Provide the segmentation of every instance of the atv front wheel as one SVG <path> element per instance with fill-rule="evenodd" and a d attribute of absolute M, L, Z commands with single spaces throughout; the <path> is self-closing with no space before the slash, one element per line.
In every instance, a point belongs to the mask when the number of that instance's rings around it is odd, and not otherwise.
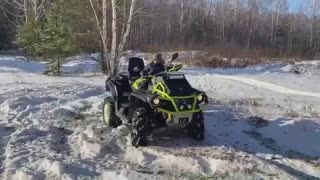
<path fill-rule="evenodd" d="M 103 108 L 103 118 L 104 124 L 108 127 L 116 128 L 122 124 L 122 121 L 116 116 L 115 111 L 115 103 L 112 97 L 107 97 L 106 99 L 105 97 Z"/>
<path fill-rule="evenodd" d="M 204 123 L 204 117 L 202 111 L 201 112 L 195 113 L 192 120 L 186 127 L 187 134 L 193 138 L 193 139 L 201 141 L 202 140 L 204 140 L 204 130 L 205 132 Z"/>
<path fill-rule="evenodd" d="M 139 108 L 137 109 L 136 109 L 133 115 L 132 121 L 133 125 L 133 128 L 131 136 L 132 140 L 132 145 L 136 147 L 141 146 L 146 146 L 147 144 L 147 137 L 148 133 L 147 126 L 148 117 L 147 112 L 145 108 Z"/>

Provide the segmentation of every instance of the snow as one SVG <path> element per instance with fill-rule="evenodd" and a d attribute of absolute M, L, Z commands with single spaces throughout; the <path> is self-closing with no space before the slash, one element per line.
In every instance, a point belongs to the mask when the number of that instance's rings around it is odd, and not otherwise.
<path fill-rule="evenodd" d="M 0 179 L 26 180 L 31 179 L 100 179 L 104 180 L 177 179 L 223 178 L 236 179 L 320 179 L 320 86 L 318 82 L 320 77 L 319 61 L 290 64 L 268 64 L 249 67 L 242 69 L 214 69 L 190 67 L 184 69 L 188 79 L 193 86 L 205 91 L 210 98 L 210 103 L 204 111 L 206 130 L 206 139 L 203 143 L 194 141 L 184 135 L 183 130 L 175 126 L 155 131 L 148 147 L 132 147 L 130 141 L 130 129 L 124 125 L 114 129 L 105 127 L 102 121 L 102 105 L 104 97 L 108 96 L 104 86 L 106 78 L 100 71 L 96 60 L 99 56 L 95 53 L 94 58 L 87 55 L 80 55 L 67 59 L 63 67 L 64 76 L 60 77 L 53 77 L 42 75 L 46 65 L 41 62 L 26 62 L 25 58 L 14 56 L 0 56 L 0 145 Z M 201 56 L 201 52 L 184 53 L 186 57 L 190 55 Z M 139 53 L 139 56 L 147 58 L 152 55 Z"/>
<path fill-rule="evenodd" d="M 93 54 L 91 55 L 85 54 L 81 55 L 80 55 L 68 58 L 64 61 L 66 61 L 68 62 L 63 65 L 63 72 L 66 73 L 95 73 L 100 72 L 100 67 L 98 62 L 97 62 L 99 59 L 99 54 Z"/>
<path fill-rule="evenodd" d="M 118 175 L 117 173 L 113 172 L 104 172 L 102 175 L 102 180 L 128 180 L 128 178 L 127 178 L 123 175 L 122 174 Z"/>
<path fill-rule="evenodd" d="M 243 77 L 230 76 L 216 75 L 215 78 L 222 78 L 235 81 L 238 81 L 242 83 L 261 88 L 271 91 L 275 91 L 276 92 L 290 94 L 294 95 L 298 95 L 314 97 L 318 98 L 320 97 L 320 93 L 316 93 L 301 91 L 299 91 L 287 88 L 269 83 L 263 82 L 256 80 Z"/>
<path fill-rule="evenodd" d="M 295 120 L 277 119 L 272 122 L 269 126 L 263 128 L 259 131 L 267 138 L 272 138 L 277 140 L 279 144 L 281 144 L 289 150 L 293 150 L 306 155 L 316 157 L 320 156 L 319 136 L 320 132 L 320 123 L 315 119 L 303 119 Z"/>

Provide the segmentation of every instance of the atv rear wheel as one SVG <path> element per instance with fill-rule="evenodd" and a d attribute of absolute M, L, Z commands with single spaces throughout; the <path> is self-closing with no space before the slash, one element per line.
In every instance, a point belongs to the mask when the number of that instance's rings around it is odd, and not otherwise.
<path fill-rule="evenodd" d="M 136 147 L 141 146 L 146 146 L 147 144 L 147 137 L 148 133 L 147 126 L 148 117 L 147 112 L 145 108 L 139 108 L 135 110 L 132 120 L 133 128 L 131 136 L 132 141 L 132 145 Z"/>
<path fill-rule="evenodd" d="M 104 124 L 108 127 L 116 128 L 122 124 L 122 121 L 116 116 L 115 111 L 115 103 L 112 97 L 108 97 L 106 98 L 105 98 L 103 106 L 103 120 Z"/>
<path fill-rule="evenodd" d="M 202 140 L 204 140 L 204 130 L 205 132 L 204 123 L 204 117 L 202 111 L 201 111 L 197 113 L 194 113 L 192 121 L 186 126 L 186 130 L 188 135 L 192 137 L 193 139 L 201 141 Z"/>

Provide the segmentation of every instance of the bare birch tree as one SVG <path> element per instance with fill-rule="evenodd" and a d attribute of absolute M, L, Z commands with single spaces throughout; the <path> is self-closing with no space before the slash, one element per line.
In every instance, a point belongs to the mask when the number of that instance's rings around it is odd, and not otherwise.
<path fill-rule="evenodd" d="M 320 46 L 319 44 L 318 46 L 318 42 L 315 42 L 317 37 L 319 32 L 317 32 L 318 26 L 317 28 L 316 21 L 319 11 L 319 0 L 311 0 L 311 9 L 310 18 L 311 16 L 310 25 L 310 30 L 309 47 L 309 52 L 308 56 L 311 57 L 313 57 L 318 48 L 316 47 L 319 46 Z"/>
<path fill-rule="evenodd" d="M 103 52 L 104 56 L 103 55 L 102 63 L 109 75 L 115 74 L 117 72 L 118 64 L 118 59 L 120 55 L 123 51 L 128 40 L 129 34 L 130 36 L 132 22 L 134 18 L 137 13 L 136 7 L 138 0 L 131 0 L 129 13 L 127 17 L 124 17 L 124 19 L 127 19 L 124 27 L 122 24 L 122 29 L 118 27 L 121 25 L 119 22 L 120 17 L 118 16 L 119 12 L 118 0 L 111 0 L 111 7 L 107 7 L 110 5 L 110 1 L 106 0 L 102 0 L 102 15 L 100 18 L 97 11 L 98 7 L 99 9 L 98 1 L 89 0 L 94 16 L 96 23 L 97 28 L 100 35 L 101 40 L 103 48 Z M 112 12 L 111 19 L 111 41 L 109 41 L 108 32 L 108 18 L 107 9 L 111 8 Z M 100 25 L 102 20 L 102 26 Z M 123 15 L 126 16 L 125 12 Z M 111 44 L 108 43 L 111 42 Z"/>
<path fill-rule="evenodd" d="M 35 19 L 33 20 L 37 21 L 40 17 L 44 15 L 46 2 L 47 3 L 49 3 L 49 0 L 4 0 L 4 2 L 10 6 L 15 11 L 10 11 L 6 9 L 3 9 L 4 12 L 17 17 L 23 17 L 25 22 L 27 22 L 30 17 L 34 17 Z"/>

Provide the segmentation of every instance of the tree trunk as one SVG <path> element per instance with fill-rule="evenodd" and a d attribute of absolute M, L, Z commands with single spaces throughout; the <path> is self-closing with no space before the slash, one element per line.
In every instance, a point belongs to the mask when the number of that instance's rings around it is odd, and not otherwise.
<path fill-rule="evenodd" d="M 311 22 L 310 34 L 309 45 L 310 57 L 313 56 L 313 51 L 314 35 L 314 23 L 315 19 L 314 21 L 315 17 L 315 0 L 312 0 L 312 7 Z"/>
<path fill-rule="evenodd" d="M 275 32 L 275 36 L 277 39 L 277 35 L 279 26 L 280 12 L 281 5 L 279 1 L 280 0 L 278 0 L 277 9 L 276 21 Z"/>
<path fill-rule="evenodd" d="M 100 52 L 101 63 L 101 69 L 104 74 L 106 74 L 108 71 L 107 64 L 106 66 L 107 60 L 106 62 L 107 57 L 106 59 L 105 54 L 104 47 L 101 47 L 101 51 L 100 49 L 101 53 Z"/>
<path fill-rule="evenodd" d="M 123 0 L 123 13 L 122 11 L 123 15 L 122 14 L 123 17 L 122 22 L 123 20 L 122 25 L 121 37 L 123 37 L 125 32 L 126 21 L 125 20 L 127 15 L 126 14 L 126 4 L 127 0 Z"/>
<path fill-rule="evenodd" d="M 102 32 L 103 42 L 104 40 L 103 44 L 107 44 L 107 0 L 103 0 L 102 5 Z"/>
<path fill-rule="evenodd" d="M 96 24 L 96 26 L 100 36 L 100 40 L 102 45 L 101 50 L 101 63 L 103 72 L 105 73 L 108 71 L 110 74 L 110 63 L 108 57 L 108 50 L 107 31 L 107 12 L 108 0 L 102 0 L 102 26 L 101 26 L 97 11 L 96 12 L 95 6 L 92 0 L 87 0 L 90 2 L 91 8 L 93 12 Z M 97 3 L 97 7 L 100 8 L 99 3 Z"/>
<path fill-rule="evenodd" d="M 117 24 L 117 0 L 111 0 L 112 6 L 112 38 L 111 49 L 110 66 L 110 70 L 109 75 L 113 75 L 114 74 L 116 70 L 115 69 L 115 64 L 117 57 Z"/>
<path fill-rule="evenodd" d="M 58 55 L 57 61 L 57 65 L 56 69 L 57 71 L 57 75 L 60 76 L 61 74 L 60 70 L 61 66 L 60 68 L 61 64 L 60 63 L 60 58 Z"/>
<path fill-rule="evenodd" d="M 225 7 L 224 2 L 225 4 L 224 0 L 222 0 L 222 39 L 224 42 L 225 36 L 225 18 L 224 5 Z"/>
<path fill-rule="evenodd" d="M 102 3 L 102 29 L 101 31 L 102 35 L 103 53 L 103 59 L 101 59 L 102 61 L 102 66 L 107 66 L 102 69 L 106 69 L 106 72 L 111 70 L 110 69 L 111 65 L 110 64 L 110 59 L 108 59 L 108 36 L 107 21 L 108 23 L 107 16 L 107 12 L 108 0 L 103 0 Z"/>
<path fill-rule="evenodd" d="M 180 13 L 179 22 L 179 26 L 180 30 L 179 28 L 180 36 L 178 37 L 180 37 L 179 41 L 180 41 L 179 45 L 183 44 L 184 42 L 183 43 L 184 39 L 184 26 L 183 22 L 185 17 L 185 13 L 184 9 L 185 3 L 184 5 L 185 1 L 184 3 L 185 0 L 180 0 Z"/>
<path fill-rule="evenodd" d="M 232 35 L 231 40 L 234 41 L 235 39 L 235 33 L 238 28 L 238 21 L 237 23 L 238 15 L 238 0 L 235 0 L 234 3 L 233 21 L 232 24 L 233 22 L 232 31 L 231 37 Z"/>
<path fill-rule="evenodd" d="M 38 0 L 33 0 L 33 9 L 34 17 L 35 21 L 38 21 L 39 15 L 38 4 Z"/>
<path fill-rule="evenodd" d="M 247 43 L 247 49 L 249 49 L 251 44 L 251 40 L 253 31 L 252 27 L 249 31 L 249 33 Z"/>
<path fill-rule="evenodd" d="M 127 42 L 129 34 L 130 34 L 132 22 L 134 14 L 135 7 L 137 2 L 137 0 L 132 0 L 131 2 L 129 16 L 128 15 L 128 20 L 126 25 L 126 29 L 125 32 L 121 38 L 120 44 L 119 45 L 118 52 L 121 53 L 124 49 L 125 45 Z"/>
<path fill-rule="evenodd" d="M 273 10 L 274 6 L 274 2 L 272 0 L 272 15 L 271 30 L 271 40 L 270 38 L 271 44 L 273 43 L 274 31 L 274 8 Z"/>
<path fill-rule="evenodd" d="M 23 0 L 23 8 L 25 20 L 25 22 L 28 22 L 28 18 L 29 14 L 28 13 L 28 9 L 27 5 L 28 1 L 27 0 Z"/>

